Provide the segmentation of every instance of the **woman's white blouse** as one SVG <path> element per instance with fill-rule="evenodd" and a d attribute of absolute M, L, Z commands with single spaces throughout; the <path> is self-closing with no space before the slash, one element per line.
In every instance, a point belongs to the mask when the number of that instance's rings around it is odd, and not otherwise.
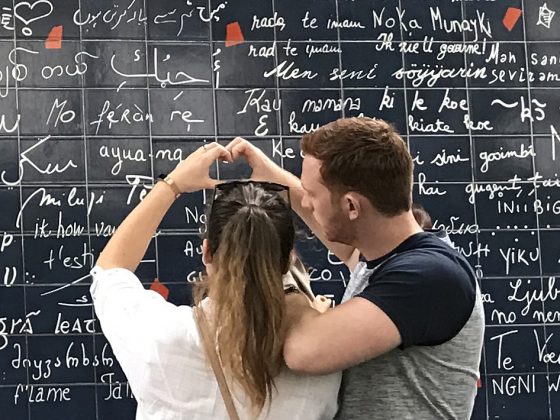
<path fill-rule="evenodd" d="M 166 301 L 158 293 L 144 288 L 134 273 L 122 268 L 104 270 L 96 266 L 91 272 L 93 280 L 90 290 L 97 316 L 100 321 L 102 329 L 125 373 L 138 404 L 136 420 L 211 420 L 228 418 L 215 376 L 204 356 L 202 345 L 190 306 L 177 306 Z M 340 373 L 320 376 L 300 375 L 286 369 L 274 380 L 278 391 L 273 395 L 270 410 L 264 409 L 259 419 L 297 420 L 330 419 L 334 417 L 337 406 L 337 396 L 341 378 Z M 235 404 L 241 419 L 250 419 L 250 413 L 243 395 L 234 391 Z"/>

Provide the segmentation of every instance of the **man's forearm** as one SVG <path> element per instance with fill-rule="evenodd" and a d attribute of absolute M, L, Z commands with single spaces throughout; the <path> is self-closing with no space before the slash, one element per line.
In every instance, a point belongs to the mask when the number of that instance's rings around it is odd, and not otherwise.
<path fill-rule="evenodd" d="M 301 360 L 305 360 L 308 356 L 310 351 L 313 352 L 307 340 L 310 332 L 309 327 L 321 313 L 312 307 L 308 298 L 304 295 L 300 293 L 292 294 L 286 296 L 286 334 L 284 344 L 284 358 L 287 365 L 290 369 L 301 370 Z"/>

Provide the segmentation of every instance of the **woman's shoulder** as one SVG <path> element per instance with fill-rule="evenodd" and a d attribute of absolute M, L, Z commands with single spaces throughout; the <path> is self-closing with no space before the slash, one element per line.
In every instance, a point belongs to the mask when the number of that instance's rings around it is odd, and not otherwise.
<path fill-rule="evenodd" d="M 194 314 L 193 307 L 186 305 L 174 305 L 167 307 L 165 311 L 161 315 L 161 322 L 156 332 L 156 340 L 164 343 L 188 346 L 192 346 L 199 347 L 200 340 Z"/>

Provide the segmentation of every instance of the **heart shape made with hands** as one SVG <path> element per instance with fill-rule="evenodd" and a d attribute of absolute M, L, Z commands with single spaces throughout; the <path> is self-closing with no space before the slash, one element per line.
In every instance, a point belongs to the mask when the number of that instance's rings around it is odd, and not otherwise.
<path fill-rule="evenodd" d="M 48 0 L 38 0 L 32 3 L 26 1 L 17 3 L 14 7 L 14 16 L 22 22 L 26 26 L 33 22 L 46 17 L 50 15 L 53 11 L 53 7 L 52 3 Z"/>

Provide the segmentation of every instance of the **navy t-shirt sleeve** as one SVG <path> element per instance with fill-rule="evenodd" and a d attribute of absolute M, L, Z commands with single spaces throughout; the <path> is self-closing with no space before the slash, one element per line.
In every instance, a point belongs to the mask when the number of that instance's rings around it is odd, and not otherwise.
<path fill-rule="evenodd" d="M 373 274 L 367 287 L 358 296 L 371 301 L 388 315 L 399 330 L 402 340 L 401 349 L 414 345 L 438 345 L 450 340 L 462 329 L 472 313 L 476 296 L 476 285 L 472 270 L 465 267 L 456 259 L 425 251 L 417 251 L 409 254 L 405 253 L 397 256 L 380 268 L 378 272 Z"/>

